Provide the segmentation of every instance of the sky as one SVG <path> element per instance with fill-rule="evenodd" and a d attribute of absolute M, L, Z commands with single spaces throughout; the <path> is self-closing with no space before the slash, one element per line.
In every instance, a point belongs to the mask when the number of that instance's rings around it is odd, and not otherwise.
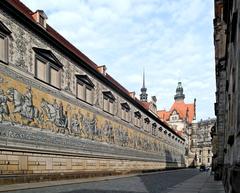
<path fill-rule="evenodd" d="M 169 110 L 174 101 L 174 96 L 178 81 L 181 81 L 184 89 L 185 99 L 185 103 L 193 103 L 195 97 L 197 100 L 197 120 L 214 117 L 215 87 L 214 57 L 213 36 L 213 0 L 70 0 L 21 0 L 26 5 L 33 11 L 40 9 L 44 10 L 48 17 L 47 23 L 50 25 L 98 65 L 106 65 L 109 74 L 130 91 L 135 91 L 138 96 L 142 85 L 142 79 L 143 69 L 145 69 L 146 85 L 149 98 L 153 95 L 157 97 L 157 108 Z"/>

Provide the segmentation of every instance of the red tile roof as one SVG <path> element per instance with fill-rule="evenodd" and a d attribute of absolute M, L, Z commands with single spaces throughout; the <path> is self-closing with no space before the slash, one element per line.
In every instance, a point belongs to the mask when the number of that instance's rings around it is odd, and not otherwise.
<path fill-rule="evenodd" d="M 169 116 L 169 112 L 168 112 L 165 110 L 161 110 L 157 111 L 159 117 L 162 121 L 166 121 L 167 120 Z"/>
<path fill-rule="evenodd" d="M 90 59 L 74 46 L 56 31 L 50 26 L 47 24 L 46 30 L 45 30 L 49 36 L 53 38 L 53 39 L 64 47 L 78 57 L 83 61 L 95 71 L 99 74 L 102 74 L 100 73 L 99 73 L 97 68 L 98 66 Z M 26 17 L 33 22 L 36 26 L 37 27 L 38 25 L 34 18 L 33 17 L 34 12 L 32 11 L 19 0 L 6 0 L 9 4 L 17 10 L 19 11 Z M 106 73 L 105 78 L 113 84 L 118 89 L 122 92 L 128 95 L 129 95 L 129 91 L 120 84 L 113 78 L 108 74 L 107 75 Z M 149 110 L 149 104 L 147 103 L 142 102 L 136 98 L 135 101 L 137 103 L 147 110 Z M 176 134 L 176 132 L 170 128 L 169 128 L 172 132 Z M 168 127 L 164 120 L 163 124 L 164 124 Z"/>
<path fill-rule="evenodd" d="M 145 109 L 149 110 L 150 104 L 149 102 L 140 101 L 142 105 L 142 107 L 143 105 Z"/>
<path fill-rule="evenodd" d="M 158 111 L 158 115 L 162 121 L 169 121 L 170 116 L 174 110 L 179 114 L 180 119 L 184 119 L 188 121 L 188 123 L 192 123 L 192 122 L 195 118 L 195 105 L 194 103 L 190 104 L 184 104 L 186 103 L 182 100 L 183 101 L 175 101 L 169 111 L 162 110 Z"/>

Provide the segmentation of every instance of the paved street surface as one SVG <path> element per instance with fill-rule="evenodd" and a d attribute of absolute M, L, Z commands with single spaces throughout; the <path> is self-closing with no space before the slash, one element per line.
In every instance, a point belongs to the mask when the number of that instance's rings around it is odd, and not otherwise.
<path fill-rule="evenodd" d="M 16 185 L 4 186 L 0 187 L 0 191 L 4 192 L 11 189 L 17 188 L 23 190 L 11 191 L 7 191 L 10 193 L 224 193 L 223 188 L 220 182 L 215 182 L 208 172 L 200 172 L 196 169 L 186 169 L 182 170 L 172 171 L 167 171 L 148 174 L 118 178 L 112 177 L 106 179 L 106 177 L 99 181 L 92 182 L 78 183 L 83 182 L 82 180 L 50 182 L 45 182 L 29 184 Z M 32 188 L 30 189 L 24 189 L 26 188 Z M 66 184 L 71 183 L 73 184 Z"/>

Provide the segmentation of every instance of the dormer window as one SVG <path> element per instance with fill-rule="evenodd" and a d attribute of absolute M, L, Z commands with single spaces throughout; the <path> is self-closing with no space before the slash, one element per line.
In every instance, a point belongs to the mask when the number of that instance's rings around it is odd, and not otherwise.
<path fill-rule="evenodd" d="M 5 62 L 3 63 L 8 63 L 8 37 L 11 33 L 11 32 L 0 20 L 0 61 Z"/>
<path fill-rule="evenodd" d="M 103 109 L 106 113 L 107 112 L 111 114 L 114 114 L 114 104 L 115 98 L 111 91 L 105 91 L 101 92 L 103 93 Z"/>
<path fill-rule="evenodd" d="M 126 121 L 129 122 L 130 120 L 130 105 L 129 107 L 128 103 L 124 102 L 126 103 L 121 103 L 121 118 Z"/>
<path fill-rule="evenodd" d="M 60 89 L 61 85 L 60 86 L 61 80 L 61 75 L 62 65 L 60 62 L 53 53 L 49 50 L 38 48 L 34 47 L 33 50 L 34 50 L 36 54 L 35 61 L 35 77 L 40 80 L 56 88 Z"/>
<path fill-rule="evenodd" d="M 76 75 L 77 81 L 77 89 L 76 94 L 77 98 L 78 98 L 83 101 L 89 104 L 93 104 L 93 91 L 94 85 L 90 78 L 86 75 Z"/>

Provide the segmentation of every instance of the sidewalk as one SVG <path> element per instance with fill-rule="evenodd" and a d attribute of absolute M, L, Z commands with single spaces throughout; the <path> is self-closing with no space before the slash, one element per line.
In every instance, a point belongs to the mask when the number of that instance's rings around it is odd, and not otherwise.
<path fill-rule="evenodd" d="M 209 172 L 201 172 L 199 175 L 195 176 L 194 177 L 187 180 L 182 183 L 178 184 L 177 185 L 173 187 L 168 189 L 167 193 L 225 193 L 223 186 L 221 181 L 214 181 L 214 177 L 212 174 L 211 176 Z"/>

